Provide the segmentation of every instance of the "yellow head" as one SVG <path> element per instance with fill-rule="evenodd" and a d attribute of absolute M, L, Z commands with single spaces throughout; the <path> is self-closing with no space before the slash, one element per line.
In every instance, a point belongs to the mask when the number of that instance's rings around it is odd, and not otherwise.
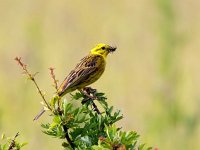
<path fill-rule="evenodd" d="M 106 57 L 110 52 L 114 52 L 116 49 L 116 47 L 113 47 L 106 44 L 99 44 L 89 52 L 91 53 L 89 54 L 97 54 L 103 56 L 105 59 Z"/>

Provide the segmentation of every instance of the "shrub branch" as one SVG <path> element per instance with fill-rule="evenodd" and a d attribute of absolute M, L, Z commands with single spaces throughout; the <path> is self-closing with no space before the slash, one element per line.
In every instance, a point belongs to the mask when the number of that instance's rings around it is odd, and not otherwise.
<path fill-rule="evenodd" d="M 51 67 L 49 68 L 51 77 L 53 80 L 53 85 L 55 88 L 57 92 L 58 90 L 58 83 L 57 85 L 58 81 L 57 79 L 56 81 L 54 70 L 56 69 L 52 67 Z"/>
<path fill-rule="evenodd" d="M 26 65 L 21 61 L 21 57 L 16 57 L 15 59 L 22 68 L 24 72 L 28 77 L 31 81 L 32 80 L 36 87 L 43 100 L 46 105 L 48 109 L 52 111 L 51 107 L 50 106 L 46 100 L 43 93 L 42 92 L 37 83 L 34 77 L 35 77 L 35 76 L 38 72 L 34 74 L 32 74 L 28 71 L 27 66 L 28 65 Z"/>
<path fill-rule="evenodd" d="M 146 149 L 145 144 L 137 144 L 139 135 L 135 132 L 131 131 L 128 132 L 122 131 L 122 129 L 115 126 L 115 123 L 123 118 L 119 110 L 114 111 L 113 106 L 108 106 L 107 99 L 104 93 L 97 92 L 97 90 L 87 87 L 74 94 L 71 94 L 71 100 L 63 99 L 65 100 L 60 100 L 64 97 L 54 96 L 51 100 L 49 105 L 46 100 L 34 78 L 35 74 L 31 74 L 27 69 L 26 65 L 21 61 L 21 58 L 17 57 L 15 59 L 22 68 L 27 76 L 33 81 L 46 105 L 51 112 L 52 122 L 48 123 L 42 124 L 43 132 L 48 135 L 54 137 L 61 139 L 65 139 L 67 141 L 62 143 L 63 148 L 70 150 L 73 149 L 86 149 L 97 150 L 101 149 L 120 150 L 132 149 L 143 150 L 152 150 L 151 146 Z M 55 76 L 54 72 L 54 68 L 51 67 L 49 68 L 51 77 L 53 80 L 53 85 L 58 92 L 58 81 Z M 78 101 L 83 104 L 79 106 L 74 104 Z M 95 103 L 98 103 L 102 110 L 101 112 Z M 14 146 L 12 146 L 14 142 L 11 142 L 10 148 Z M 43 111 L 38 116 L 39 118 Z M 13 141 L 18 136 L 17 134 Z"/>

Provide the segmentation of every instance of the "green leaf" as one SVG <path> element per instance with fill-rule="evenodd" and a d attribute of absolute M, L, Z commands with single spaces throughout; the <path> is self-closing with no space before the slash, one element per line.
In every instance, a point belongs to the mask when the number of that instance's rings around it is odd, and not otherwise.
<path fill-rule="evenodd" d="M 83 97 L 85 95 L 81 94 L 83 93 L 77 92 L 73 95 L 71 93 L 72 99 L 73 99 L 77 100 Z"/>
<path fill-rule="evenodd" d="M 50 124 L 49 123 L 47 124 L 41 124 L 41 127 L 47 129 L 49 129 Z"/>
<path fill-rule="evenodd" d="M 149 147 L 145 150 L 152 150 L 154 148 L 151 147 Z"/>
<path fill-rule="evenodd" d="M 97 93 L 95 94 L 97 97 L 101 97 L 105 95 L 105 93 Z"/>
<path fill-rule="evenodd" d="M 102 100 L 97 101 L 99 102 L 104 109 L 105 110 L 107 110 L 108 105 L 106 101 Z"/>
<path fill-rule="evenodd" d="M 73 112 L 74 115 L 76 116 L 80 110 L 79 109 L 81 108 L 76 108 Z"/>
<path fill-rule="evenodd" d="M 55 115 L 53 119 L 53 122 L 57 124 L 60 124 L 61 123 L 61 119 L 59 115 Z"/>
<path fill-rule="evenodd" d="M 56 102 L 60 99 L 59 98 L 58 96 L 54 96 L 50 101 L 50 104 L 54 109 L 55 107 Z"/>
<path fill-rule="evenodd" d="M 4 138 L 5 140 L 5 136 L 4 132 L 1 136 L 2 141 Z"/>
<path fill-rule="evenodd" d="M 20 147 L 23 147 L 29 143 L 27 142 L 23 142 L 25 143 L 20 144 Z"/>
<path fill-rule="evenodd" d="M 109 148 L 107 148 L 100 145 L 96 146 L 98 145 L 94 145 L 93 147 L 92 145 L 92 150 L 112 150 Z"/>
<path fill-rule="evenodd" d="M 91 145 L 91 143 L 92 145 L 91 140 L 89 136 L 83 136 L 85 137 L 81 137 L 80 140 L 89 145 Z"/>
<path fill-rule="evenodd" d="M 64 110 L 64 115 L 67 116 L 67 115 L 71 110 L 72 108 L 72 104 L 71 103 L 67 103 L 67 100 L 64 100 L 63 106 Z"/>

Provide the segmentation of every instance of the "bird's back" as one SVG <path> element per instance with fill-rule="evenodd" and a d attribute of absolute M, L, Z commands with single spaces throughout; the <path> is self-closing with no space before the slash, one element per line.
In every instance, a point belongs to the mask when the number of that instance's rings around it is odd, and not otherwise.
<path fill-rule="evenodd" d="M 81 89 L 93 83 L 100 78 L 100 77 L 103 73 L 104 72 L 106 63 L 104 58 L 103 57 L 103 56 L 96 54 L 90 54 L 88 55 L 82 59 L 80 63 L 78 63 L 74 70 L 71 71 L 69 75 L 68 75 L 60 86 L 58 90 L 58 94 L 59 96 L 63 96 L 65 94 L 73 91 L 77 89 Z"/>

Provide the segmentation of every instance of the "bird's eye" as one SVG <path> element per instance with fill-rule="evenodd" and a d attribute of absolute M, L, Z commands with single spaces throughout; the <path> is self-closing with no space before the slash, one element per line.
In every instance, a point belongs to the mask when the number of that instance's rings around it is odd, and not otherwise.
<path fill-rule="evenodd" d="M 106 47 L 102 47 L 103 51 L 105 48 Z"/>

